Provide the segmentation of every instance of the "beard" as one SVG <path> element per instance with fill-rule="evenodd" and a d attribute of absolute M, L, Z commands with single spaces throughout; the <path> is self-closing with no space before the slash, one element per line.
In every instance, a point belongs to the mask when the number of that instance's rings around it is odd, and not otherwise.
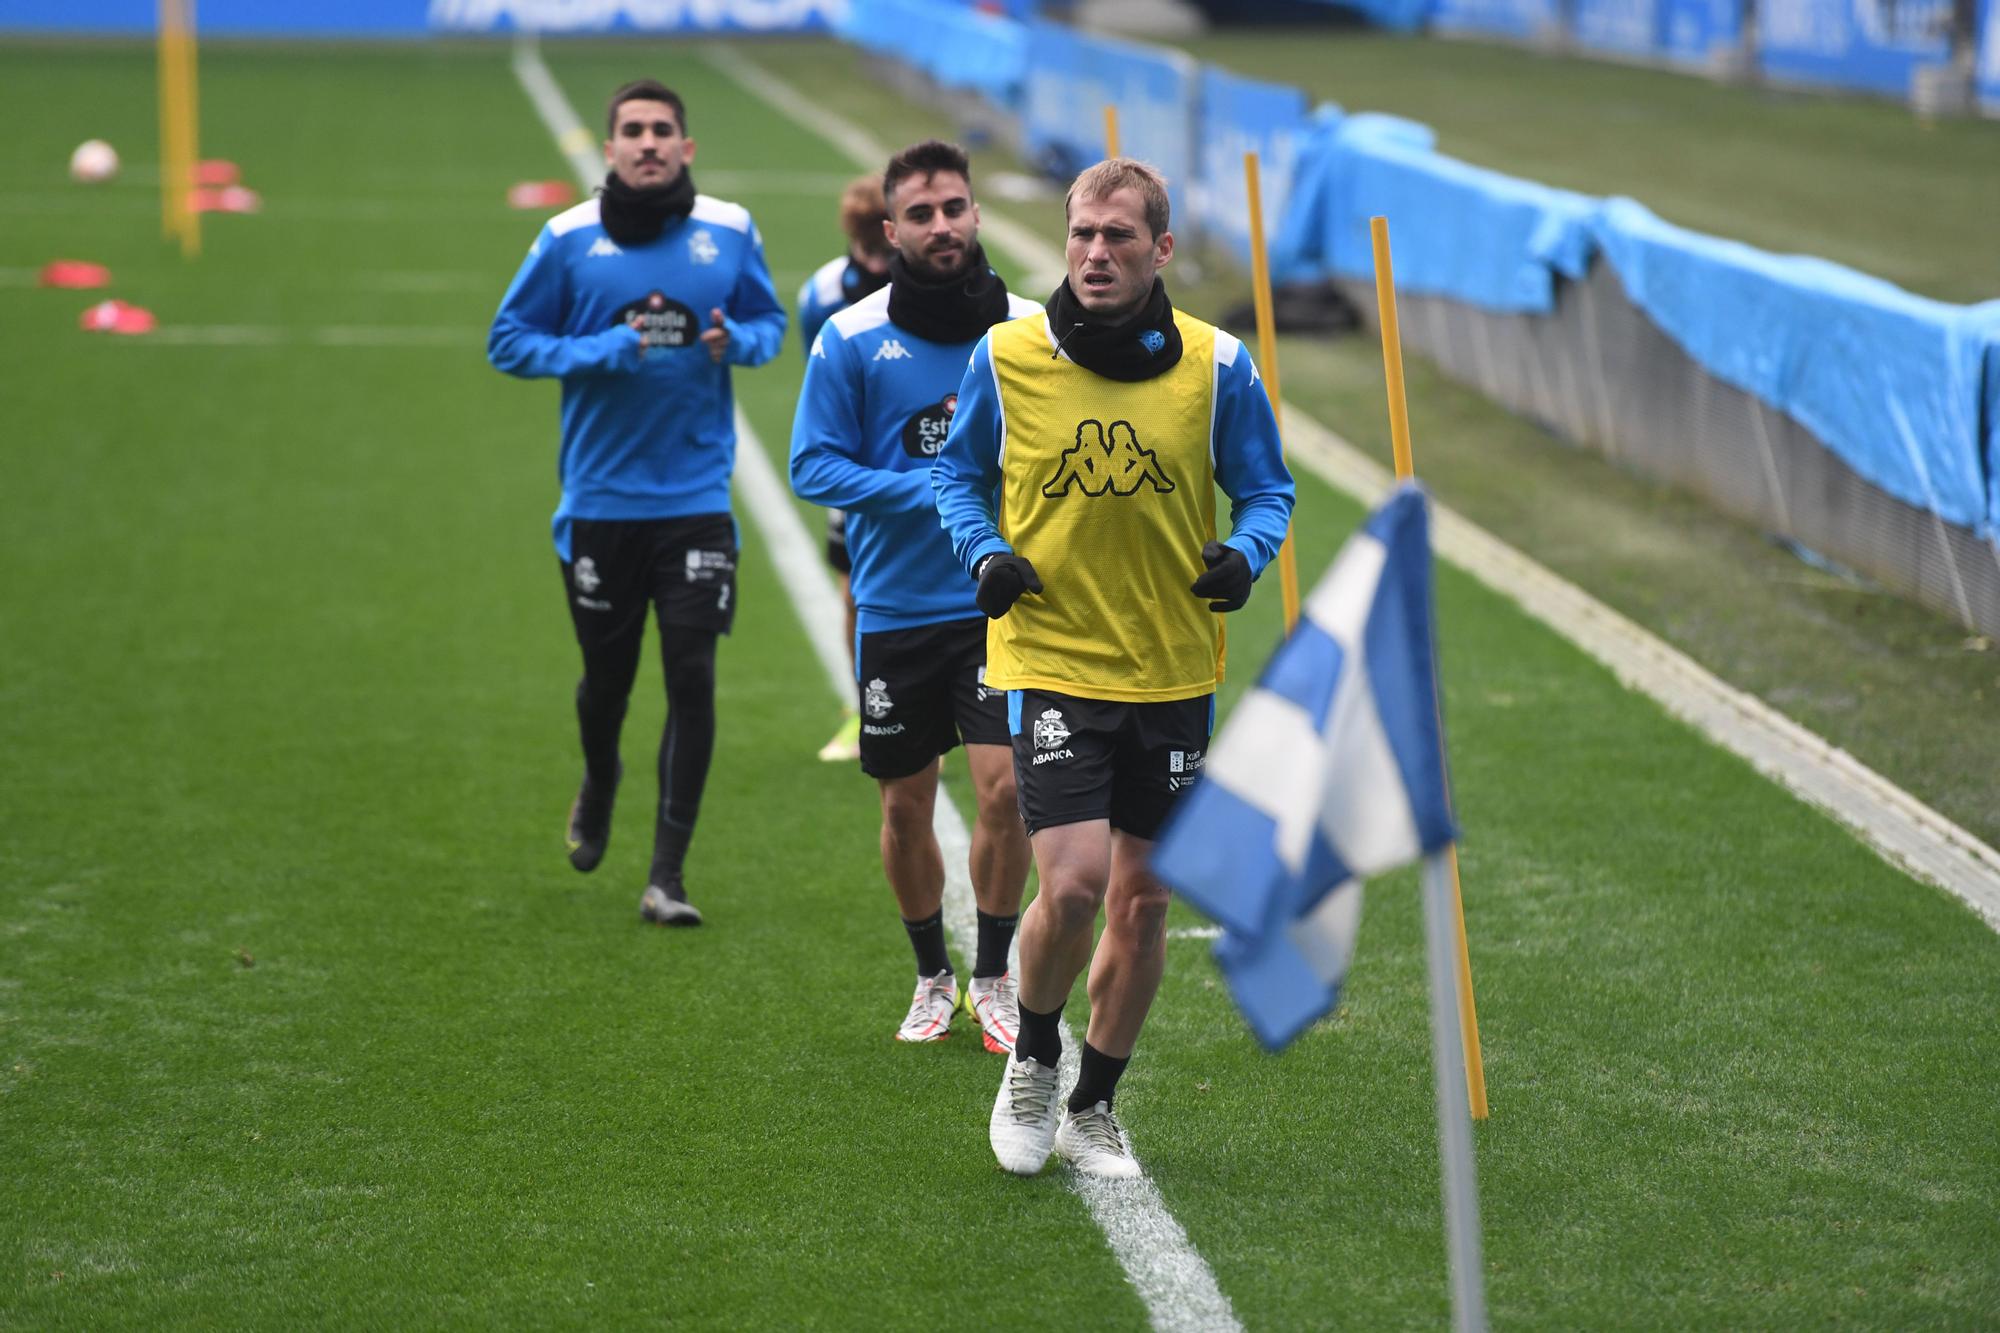
<path fill-rule="evenodd" d="M 961 246 L 949 252 L 953 262 L 951 267 L 943 267 L 934 262 L 934 257 L 929 253 L 913 257 L 905 254 L 904 261 L 911 273 L 920 280 L 929 283 L 938 283 L 963 275 L 968 269 L 973 246 Z"/>

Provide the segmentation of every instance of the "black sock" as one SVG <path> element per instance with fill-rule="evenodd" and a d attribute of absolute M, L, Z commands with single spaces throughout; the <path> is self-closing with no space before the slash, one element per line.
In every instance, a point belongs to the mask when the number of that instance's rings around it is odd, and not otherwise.
<path fill-rule="evenodd" d="M 1086 1111 L 1101 1101 L 1108 1106 L 1114 1100 L 1116 1083 L 1129 1062 L 1130 1057 L 1119 1058 L 1108 1056 L 1086 1042 L 1082 1049 L 1078 1080 L 1066 1106 L 1071 1112 Z M 1024 1031 L 1026 1014 L 1023 1010 Z"/>
<path fill-rule="evenodd" d="M 1019 913 L 1005 917 L 995 916 L 976 909 L 977 925 L 977 953 L 973 976 L 979 979 L 996 977 L 1006 973 L 1009 949 L 1019 921 Z"/>
<path fill-rule="evenodd" d="M 1021 1060 L 1034 1059 L 1052 1069 L 1059 1064 L 1062 1048 L 1059 1024 L 1063 1005 L 1048 1013 L 1037 1013 L 1022 1005 L 1020 1009 L 1020 1028 L 1017 1036 L 1016 1053 Z"/>
<path fill-rule="evenodd" d="M 946 948 L 942 909 L 928 917 L 915 921 L 903 920 L 916 956 L 919 974 L 925 977 L 934 977 L 940 973 L 952 971 Z"/>
<path fill-rule="evenodd" d="M 653 857 L 648 884 L 666 889 L 672 897 L 681 898 L 682 869 L 693 832 L 693 823 L 682 823 L 663 810 L 657 815 Z"/>
<path fill-rule="evenodd" d="M 592 690 L 587 678 L 579 683 L 576 694 L 576 709 L 587 776 L 593 788 L 602 793 L 616 788 L 619 778 L 619 737 L 627 706 L 627 696 L 615 688 Z M 629 680 L 622 683 L 629 689 Z"/>

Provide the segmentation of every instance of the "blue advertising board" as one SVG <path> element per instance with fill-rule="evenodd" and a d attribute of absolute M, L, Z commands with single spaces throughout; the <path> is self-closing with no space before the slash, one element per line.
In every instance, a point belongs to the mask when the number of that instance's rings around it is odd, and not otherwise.
<path fill-rule="evenodd" d="M 196 9 L 200 32 L 210 36 L 419 36 L 432 32 L 763 32 L 824 30 L 845 13 L 847 0 L 286 0 L 201 0 Z M 102 34 L 144 34 L 155 30 L 156 0 L 5 0 L 0 5 L 0 31 Z"/>
<path fill-rule="evenodd" d="M 1563 19 L 1559 0 L 1438 0 L 1431 12 L 1431 26 L 1442 30 L 1495 35 L 1524 41 L 1556 39 L 1563 33 Z"/>
<path fill-rule="evenodd" d="M 1661 0 L 1659 53 L 1671 62 L 1702 68 L 1713 67 L 1740 49 L 1743 41 L 1743 0 Z"/>
<path fill-rule="evenodd" d="M 1200 75 L 1202 118 L 1200 172 L 1190 191 L 1193 210 L 1204 231 L 1226 244 L 1240 259 L 1249 260 L 1248 192 L 1244 166 L 1244 154 L 1255 151 L 1259 158 L 1260 192 L 1267 242 L 1283 213 L 1301 143 L 1309 127 L 1308 98 L 1298 89 L 1240 77 L 1206 65 Z"/>
<path fill-rule="evenodd" d="M 1037 164 L 1059 177 L 1072 175 L 1105 156 L 1104 106 L 1117 107 L 1123 155 L 1148 161 L 1167 177 L 1175 216 L 1186 217 L 1197 161 L 1194 139 L 1198 83 L 1197 64 L 1183 53 L 1079 33 L 1061 25 L 1038 21 L 1030 27 L 1029 53 L 1022 121 L 1028 151 Z"/>
<path fill-rule="evenodd" d="M 1580 48 L 1633 56 L 1651 56 L 1655 51 L 1660 25 L 1659 0 L 1574 0 L 1571 37 Z"/>
<path fill-rule="evenodd" d="M 1952 0 L 1761 0 L 1756 9 L 1760 67 L 1768 77 L 1783 81 L 1837 86 L 1907 97 L 1917 67 L 1944 64 L 1949 56 Z"/>
<path fill-rule="evenodd" d="M 1976 74 L 1978 97 L 1988 114 L 2000 115 L 2000 0 L 1983 0 L 1980 18 Z"/>

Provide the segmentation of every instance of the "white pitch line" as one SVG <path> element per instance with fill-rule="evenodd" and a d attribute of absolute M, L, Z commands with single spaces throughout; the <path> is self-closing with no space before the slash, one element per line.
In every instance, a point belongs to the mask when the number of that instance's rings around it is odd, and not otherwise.
<path fill-rule="evenodd" d="M 1113 1183 L 1070 1173 L 1071 1186 L 1085 1202 L 1146 1308 L 1154 1328 L 1177 1331 L 1240 1330 L 1229 1301 L 1148 1178 Z M 854 695 L 845 648 L 844 617 L 836 590 L 774 464 L 739 407 L 734 418 L 738 436 L 736 480 L 836 696 L 844 701 Z M 516 40 L 513 68 L 548 129 L 565 152 L 580 180 L 588 186 L 600 165 L 582 144 L 581 123 L 551 76 L 532 37 Z M 943 792 L 935 805 L 934 823 L 946 867 L 945 906 L 949 932 L 961 942 L 976 937 L 975 906 L 968 872 L 969 834 L 955 804 Z M 1079 1046 L 1065 1025 L 1064 1084 L 1074 1084 Z M 819 111 L 811 128 L 835 119 Z"/>
<path fill-rule="evenodd" d="M 1626 687 L 1653 699 L 1717 746 L 1740 756 L 1767 777 L 1843 825 L 1891 864 L 1959 898 L 2000 931 L 2000 852 L 1837 747 L 1747 693 L 1728 685 L 1684 654 L 1449 508 L 1432 501 L 1437 554 L 1523 609 L 1611 671 Z M 1376 504 L 1394 483 L 1390 472 L 1291 402 L 1285 401 L 1287 458 L 1363 504 Z M 708 58 L 769 103 L 832 141 L 864 165 L 886 162 L 887 151 L 863 132 L 816 106 L 733 50 L 717 47 Z M 989 214 L 981 229 L 1030 269 L 1061 274 L 1064 262 L 1056 248 L 1019 225 Z"/>

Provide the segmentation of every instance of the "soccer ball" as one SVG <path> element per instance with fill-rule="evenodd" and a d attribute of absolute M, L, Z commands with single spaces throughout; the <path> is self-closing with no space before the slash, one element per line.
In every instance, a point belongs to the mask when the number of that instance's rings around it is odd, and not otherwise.
<path fill-rule="evenodd" d="M 69 165 L 70 178 L 81 183 L 101 183 L 115 176 L 119 168 L 119 158 L 112 146 L 103 140 L 93 139 L 80 144 L 72 154 Z"/>

